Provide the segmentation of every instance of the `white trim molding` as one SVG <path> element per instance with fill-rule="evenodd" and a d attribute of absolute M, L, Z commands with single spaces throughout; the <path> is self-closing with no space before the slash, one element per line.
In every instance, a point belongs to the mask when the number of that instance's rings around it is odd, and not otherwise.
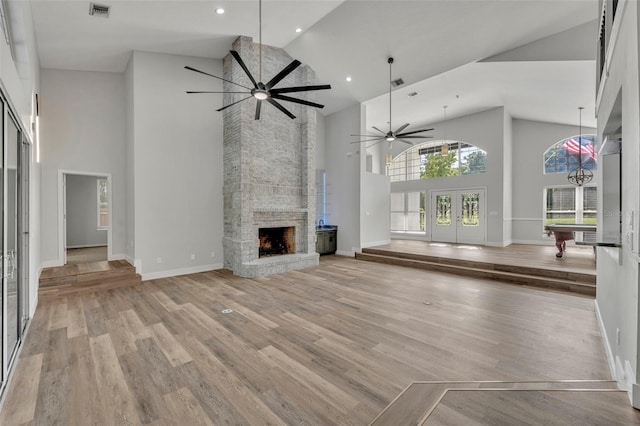
<path fill-rule="evenodd" d="M 212 264 L 193 267 L 187 268 L 183 268 L 157 272 L 149 273 L 145 273 L 141 274 L 142 280 L 143 281 L 170 277 L 204 272 L 221 269 L 223 268 L 223 263 L 218 263 L 216 264 Z"/>

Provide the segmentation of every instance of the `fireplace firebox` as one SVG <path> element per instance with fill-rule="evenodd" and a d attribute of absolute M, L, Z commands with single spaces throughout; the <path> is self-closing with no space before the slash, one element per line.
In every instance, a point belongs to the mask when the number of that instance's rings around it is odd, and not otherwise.
<path fill-rule="evenodd" d="M 259 228 L 259 258 L 270 256 L 282 255 L 295 253 L 295 227 L 277 227 L 273 228 Z"/>

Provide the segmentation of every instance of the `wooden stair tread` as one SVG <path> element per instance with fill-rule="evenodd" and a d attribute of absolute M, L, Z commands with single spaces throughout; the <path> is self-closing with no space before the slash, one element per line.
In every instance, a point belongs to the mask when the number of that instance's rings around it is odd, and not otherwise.
<path fill-rule="evenodd" d="M 356 255 L 356 260 L 373 261 L 404 266 L 420 267 L 431 270 L 481 278 L 503 280 L 519 284 L 535 286 L 575 292 L 583 294 L 595 296 L 596 284 L 550 277 L 530 275 L 491 269 L 476 268 L 451 264 L 399 257 L 388 255 L 380 255 L 369 253 L 360 253 Z"/>

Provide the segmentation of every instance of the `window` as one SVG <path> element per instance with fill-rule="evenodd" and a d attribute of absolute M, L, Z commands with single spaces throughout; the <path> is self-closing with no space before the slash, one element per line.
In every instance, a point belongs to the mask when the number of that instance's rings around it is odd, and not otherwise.
<path fill-rule="evenodd" d="M 581 149 L 582 155 L 582 165 L 584 169 L 592 170 L 596 170 L 597 162 L 596 135 L 582 135 L 581 138 L 577 136 L 561 140 L 550 147 L 544 154 L 544 174 L 563 173 L 568 173 L 578 167 L 578 154 Z M 577 145 L 580 138 L 581 148 Z"/>
<path fill-rule="evenodd" d="M 546 188 L 545 201 L 545 224 L 597 224 L 597 187 L 593 186 L 587 186 L 585 187 L 552 187 Z M 595 241 L 595 233 L 585 233 L 583 240 Z M 580 241 L 580 233 L 576 233 L 577 241 Z"/>
<path fill-rule="evenodd" d="M 388 174 L 392 182 L 462 175 L 486 173 L 486 152 L 472 145 L 462 142 L 438 141 L 425 143 L 411 148 L 397 156 L 388 167 Z"/>
<path fill-rule="evenodd" d="M 98 178 L 97 181 L 97 206 L 98 216 L 97 221 L 98 229 L 105 229 L 109 227 L 108 189 L 108 183 L 107 179 Z"/>
<path fill-rule="evenodd" d="M 425 232 L 425 192 L 400 192 L 398 193 L 391 193 L 391 231 L 396 232 Z"/>

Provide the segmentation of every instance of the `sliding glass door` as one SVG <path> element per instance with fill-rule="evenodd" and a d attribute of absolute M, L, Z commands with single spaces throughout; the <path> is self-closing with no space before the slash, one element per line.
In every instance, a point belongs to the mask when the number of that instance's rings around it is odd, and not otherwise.
<path fill-rule="evenodd" d="M 1 255 L 0 268 L 1 285 L 0 298 L 1 315 L 0 322 L 0 357 L 1 361 L 0 382 L 0 393 L 4 390 L 10 370 L 15 360 L 29 316 L 28 277 L 29 183 L 29 169 L 31 150 L 26 136 L 5 99 L 0 96 L 1 113 L 0 118 L 2 141 L 0 145 L 0 207 L 0 251 Z"/>

